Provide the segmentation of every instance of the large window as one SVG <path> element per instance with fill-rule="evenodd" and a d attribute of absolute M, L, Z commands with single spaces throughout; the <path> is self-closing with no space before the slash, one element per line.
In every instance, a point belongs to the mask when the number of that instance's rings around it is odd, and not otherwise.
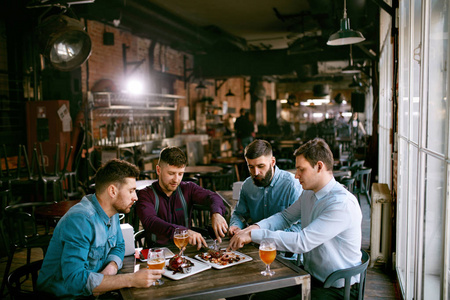
<path fill-rule="evenodd" d="M 400 18 L 399 31 L 399 89 L 398 170 L 396 267 L 404 299 L 449 299 L 449 241 L 448 237 L 450 233 L 448 215 L 449 203 L 448 196 L 450 184 L 448 173 L 450 169 L 449 150 L 449 98 L 447 73 L 448 67 L 448 0 L 410 0 L 400 1 L 399 14 Z"/>

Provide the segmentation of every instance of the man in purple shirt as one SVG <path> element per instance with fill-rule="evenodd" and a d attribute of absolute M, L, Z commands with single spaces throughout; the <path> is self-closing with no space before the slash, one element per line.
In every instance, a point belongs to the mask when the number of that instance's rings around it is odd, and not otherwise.
<path fill-rule="evenodd" d="M 196 246 L 199 249 L 203 246 L 207 247 L 206 241 L 201 234 L 190 229 L 191 225 L 191 212 L 194 204 L 209 205 L 211 214 L 212 227 L 219 242 L 221 242 L 221 237 L 224 237 L 229 226 L 223 216 L 226 210 L 222 200 L 220 196 L 213 192 L 205 189 L 192 182 L 182 182 L 187 160 L 185 155 L 178 147 L 167 147 L 161 151 L 158 164 L 156 168 L 158 176 L 158 181 L 138 192 L 138 200 L 136 204 L 137 213 L 145 230 L 147 240 L 160 245 L 166 245 L 173 236 L 176 228 L 181 228 L 188 229 L 189 237 L 189 244 Z"/>

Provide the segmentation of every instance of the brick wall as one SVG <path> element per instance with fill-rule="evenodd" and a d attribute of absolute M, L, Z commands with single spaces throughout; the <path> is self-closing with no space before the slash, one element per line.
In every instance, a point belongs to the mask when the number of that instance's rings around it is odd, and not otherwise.
<path fill-rule="evenodd" d="M 91 90 L 99 80 L 106 79 L 113 81 L 117 91 L 124 90 L 126 79 L 132 76 L 139 76 L 149 83 L 146 87 L 150 89 L 152 80 L 150 73 L 149 60 L 149 47 L 154 46 L 152 69 L 160 74 L 164 73 L 173 74 L 175 79 L 172 88 L 174 94 L 187 97 L 178 101 L 177 110 L 174 114 L 174 133 L 179 134 L 182 129 L 179 119 L 179 108 L 189 104 L 190 118 L 195 120 L 195 104 L 204 97 L 210 97 L 214 99 L 212 104 L 221 107 L 226 100 L 229 107 L 235 112 L 226 117 L 237 118 L 240 108 L 250 109 L 249 82 L 244 78 L 231 78 L 227 80 L 218 88 L 223 81 L 205 80 L 207 89 L 200 91 L 196 89 L 197 83 L 193 82 L 186 84 L 183 79 L 184 73 L 184 61 L 186 57 L 186 69 L 193 69 L 193 59 L 192 55 L 175 50 L 166 45 L 157 44 L 153 45 L 151 40 L 136 36 L 129 32 L 95 21 L 87 20 L 87 31 L 92 41 L 92 53 L 87 63 L 82 66 L 82 86 L 84 97 L 87 95 L 86 91 Z M 99 137 L 99 125 L 106 124 L 110 121 L 109 117 L 96 115 L 93 121 L 93 133 L 95 138 Z M 103 39 L 104 31 L 114 34 L 114 45 L 103 45 Z M 124 66 L 123 55 L 123 44 L 127 45 L 126 58 L 127 63 L 143 61 L 135 71 L 133 65 Z M 274 83 L 264 83 L 268 96 L 275 100 Z M 235 97 L 225 97 L 229 90 L 234 93 Z M 127 117 L 115 119 L 120 122 L 126 121 Z M 148 89 L 147 92 L 155 92 Z M 127 74 L 124 73 L 127 68 Z"/>

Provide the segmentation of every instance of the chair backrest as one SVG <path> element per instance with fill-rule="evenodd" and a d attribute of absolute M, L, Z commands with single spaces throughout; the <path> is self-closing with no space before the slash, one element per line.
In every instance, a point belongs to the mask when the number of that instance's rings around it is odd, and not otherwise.
<path fill-rule="evenodd" d="M 360 274 L 360 280 L 358 284 L 358 300 L 362 300 L 364 297 L 365 283 L 367 268 L 370 261 L 370 257 L 368 253 L 362 249 L 361 250 L 362 256 L 361 260 L 361 264 L 357 266 L 345 269 L 335 271 L 329 275 L 326 279 L 324 283 L 324 287 L 329 288 L 336 281 L 340 279 L 345 279 L 344 299 L 349 300 L 350 298 L 351 278 L 356 275 Z"/>
<path fill-rule="evenodd" d="M 55 202 L 30 202 L 28 203 L 23 203 L 11 205 L 5 208 L 5 220 L 7 233 L 10 241 L 16 245 L 16 247 L 27 247 L 28 242 L 39 236 L 38 232 L 37 227 L 36 219 L 34 213 L 35 208 L 39 206 L 43 206 L 52 204 Z"/>
<path fill-rule="evenodd" d="M 39 271 L 41 268 L 43 260 L 39 260 L 28 264 L 21 266 L 10 273 L 7 279 L 6 283 L 12 299 L 16 300 L 19 299 L 30 299 L 35 298 L 40 299 L 44 299 L 43 294 L 36 291 L 36 284 L 38 276 Z M 45 299 L 52 299 L 51 295 L 45 295 Z M 31 279 L 31 285 L 28 283 Z"/>
<path fill-rule="evenodd" d="M 371 174 L 372 169 L 370 168 L 365 168 L 357 170 L 353 177 L 354 179 L 355 177 L 355 182 L 357 191 L 356 192 L 362 193 L 366 193 L 370 190 Z"/>
<path fill-rule="evenodd" d="M 338 181 L 340 183 L 348 190 L 351 192 L 353 192 L 354 182 L 355 182 L 355 178 L 349 177 L 343 176 L 345 177 L 341 177 Z"/>
<path fill-rule="evenodd" d="M 135 247 L 138 248 L 149 248 L 149 245 L 148 245 L 144 229 L 142 229 L 134 234 L 134 239 Z"/>
<path fill-rule="evenodd" d="M 276 164 L 280 169 L 284 170 L 295 169 L 295 164 L 293 160 L 291 159 L 286 158 L 276 159 Z"/>
<path fill-rule="evenodd" d="M 130 212 L 124 215 L 123 223 L 127 223 L 131 225 L 133 228 L 134 232 L 138 232 L 139 231 L 140 223 L 139 223 L 140 221 L 136 211 L 136 205 L 133 205 L 130 210 Z"/>
<path fill-rule="evenodd" d="M 194 204 L 192 210 L 191 216 L 192 222 L 192 227 L 199 228 L 206 228 L 210 221 L 210 206 L 204 205 Z"/>

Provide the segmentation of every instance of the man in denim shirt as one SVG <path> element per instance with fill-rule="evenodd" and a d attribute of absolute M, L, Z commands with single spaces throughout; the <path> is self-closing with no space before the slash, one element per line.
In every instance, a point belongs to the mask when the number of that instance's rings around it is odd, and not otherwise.
<path fill-rule="evenodd" d="M 230 235 L 234 235 L 246 226 L 246 223 L 252 224 L 257 222 L 281 211 L 293 204 L 300 196 L 303 190 L 299 182 L 291 173 L 280 169 L 275 165 L 276 161 L 270 143 L 263 140 L 255 140 L 246 147 L 245 152 L 245 156 L 251 176 L 246 179 L 243 184 L 240 193 L 239 200 L 233 213 L 230 219 Z M 301 231 L 301 226 L 300 221 L 285 231 Z"/>
<path fill-rule="evenodd" d="M 96 183 L 96 193 L 83 197 L 80 203 L 71 208 L 59 222 L 55 229 L 38 278 L 37 286 L 40 291 L 55 296 L 60 299 L 71 299 L 85 296 L 96 295 L 126 287 L 149 287 L 157 279 L 161 277 L 163 270 L 156 270 L 142 269 L 135 273 L 117 275 L 117 271 L 121 268 L 124 256 L 125 246 L 119 222 L 118 213 L 129 213 L 132 206 L 137 199 L 136 192 L 136 178 L 139 174 L 139 168 L 127 162 L 114 159 L 98 169 L 95 179 Z"/>

